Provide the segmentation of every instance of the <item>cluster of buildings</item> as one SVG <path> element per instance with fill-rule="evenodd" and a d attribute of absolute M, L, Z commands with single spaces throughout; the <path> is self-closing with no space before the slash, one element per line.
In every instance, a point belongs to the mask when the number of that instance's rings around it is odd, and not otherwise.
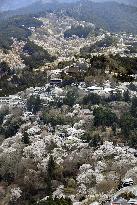
<path fill-rule="evenodd" d="M 19 107 L 23 109 L 25 109 L 27 99 L 31 96 L 39 96 L 42 101 L 43 99 L 43 101 L 46 106 L 49 102 L 53 102 L 58 99 L 63 100 L 66 94 L 66 90 L 64 86 L 62 85 L 64 81 L 60 78 L 59 78 L 55 76 L 59 76 L 60 70 L 55 70 L 57 71 L 51 71 L 51 73 L 49 74 L 51 78 L 48 83 L 41 87 L 31 87 L 26 89 L 26 91 L 18 93 L 17 94 L 4 97 L 0 97 L 0 106 L 6 105 L 12 107 Z M 85 95 L 89 94 L 90 93 L 95 93 L 103 97 L 108 97 L 112 94 L 120 93 L 122 94 L 127 90 L 130 83 L 120 83 L 115 86 L 114 85 L 112 86 L 110 81 L 106 81 L 106 82 L 99 86 L 99 85 L 94 83 L 92 86 L 87 86 L 84 82 L 76 83 L 72 83 L 71 86 L 77 87 L 78 91 Z M 129 93 L 131 97 L 137 95 L 137 92 L 129 90 Z M 136 83 L 133 84 L 136 86 Z"/>
<path fill-rule="evenodd" d="M 133 182 L 134 181 L 130 178 L 128 179 L 126 179 L 128 184 L 127 187 L 125 187 L 118 191 L 113 197 L 111 201 L 111 205 L 137 205 L 137 186 L 132 184 L 129 184 L 129 181 Z"/>

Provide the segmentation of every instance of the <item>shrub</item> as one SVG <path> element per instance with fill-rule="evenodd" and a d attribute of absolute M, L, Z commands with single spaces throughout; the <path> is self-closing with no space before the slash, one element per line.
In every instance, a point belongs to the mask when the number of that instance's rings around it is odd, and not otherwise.
<path fill-rule="evenodd" d="M 45 201 L 42 201 L 37 204 L 40 205 L 72 205 L 71 199 L 67 198 L 64 199 L 64 198 L 59 199 L 59 198 L 52 199 L 51 197 L 49 198 Z"/>

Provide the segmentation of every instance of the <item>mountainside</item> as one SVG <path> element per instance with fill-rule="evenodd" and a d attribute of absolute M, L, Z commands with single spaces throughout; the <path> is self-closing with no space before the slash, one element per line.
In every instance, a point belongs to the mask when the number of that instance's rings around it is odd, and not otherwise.
<path fill-rule="evenodd" d="M 90 1 L 99 2 L 109 2 L 113 1 L 114 3 L 114 1 L 119 3 L 131 5 L 137 5 L 137 1 L 135 0 L 92 0 Z"/>
<path fill-rule="evenodd" d="M 52 3 L 54 4 L 58 2 L 59 3 L 70 3 L 79 2 L 79 0 L 29 0 L 31 1 L 23 0 L 19 0 L 21 1 L 15 0 L 12 1 L 8 0 L 3 0 L 5 1 L 0 1 L 1 2 L 0 9 L 1 11 L 14 10 L 21 8 L 26 7 L 34 3 L 40 2 L 45 4 L 46 3 Z M 124 4 L 137 6 L 137 4 L 136 0 L 90 0 L 90 1 L 98 3 L 96 2 L 115 2 L 113 1 Z"/>
<path fill-rule="evenodd" d="M 66 57 L 71 57 L 76 54 L 81 50 L 81 53 L 89 53 L 100 50 L 108 44 L 108 46 L 115 46 L 115 39 L 113 42 L 113 38 L 104 38 L 103 43 L 99 40 L 103 36 L 99 28 L 103 28 L 104 35 L 108 31 L 117 33 L 122 31 L 137 34 L 137 8 L 113 2 L 95 3 L 85 0 L 87 1 L 82 1 L 68 4 L 64 3 L 50 3 L 36 2 L 24 8 L 19 9 L 15 11 L 2 12 L 0 18 L 0 50 L 2 61 L 8 63 L 9 68 L 6 67 L 6 71 L 11 67 L 14 71 L 7 73 L 2 70 L 0 87 L 3 87 L 3 83 L 5 85 L 0 95 L 3 95 L 15 92 L 17 84 L 20 91 L 25 88 L 25 87 L 34 83 L 34 79 L 39 84 L 38 80 L 32 74 L 35 70 L 39 69 L 47 63 L 52 62 L 57 58 Z M 20 67 L 23 68 L 22 76 L 18 75 L 20 79 L 16 79 L 11 83 L 10 78 L 15 74 Z M 33 78 L 28 81 L 23 79 L 27 72 L 30 72 Z M 129 49 L 129 52 L 136 53 L 136 44 L 133 48 L 128 46 L 123 50 Z M 32 52 L 26 55 L 26 51 L 22 50 L 25 44 Z M 21 52 L 16 52 L 15 46 L 20 48 Z M 96 40 L 98 45 L 92 45 Z M 121 37 L 118 37 L 118 41 L 123 37 L 121 33 Z M 126 38 L 129 38 L 130 34 L 128 34 Z M 33 45 L 30 41 L 31 39 L 34 44 Z M 113 49 L 117 52 L 117 48 Z M 125 70 L 121 72 L 125 74 Z M 15 67 L 19 68 L 15 69 Z"/>
<path fill-rule="evenodd" d="M 76 19 L 77 20 L 82 20 L 90 22 L 95 24 L 96 26 L 97 27 L 102 28 L 111 32 L 126 32 L 137 33 L 137 8 L 129 5 L 125 5 L 117 2 L 113 2 L 109 1 L 97 3 L 86 0 L 67 4 L 65 3 L 49 2 L 47 3 L 39 1 L 32 4 L 25 8 L 22 8 L 18 10 L 14 11 L 4 12 L 4 13 L 0 15 L 0 18 L 4 18 L 9 17 L 13 15 L 26 14 L 33 14 L 37 15 L 41 12 L 51 11 L 52 12 L 57 12 L 64 11 L 65 14 Z"/>
<path fill-rule="evenodd" d="M 117 204 L 122 205 L 137 205 L 137 34 L 137 8 L 126 4 L 122 0 L 118 2 L 109 1 L 93 2 L 86 0 L 81 1 L 63 0 L 59 2 L 52 0 L 29 1 L 25 0 L 14 0 L 7 8 L 13 9 L 18 8 L 17 10 L 5 11 L 0 14 L 0 205 L 112 205 Z M 8 5 L 9 0 L 4 0 Z"/>
<path fill-rule="evenodd" d="M 28 0 L 30 1 L 24 0 L 11 0 L 13 1 L 7 0 L 3 0 L 5 1 L 0 1 L 1 5 L 0 6 L 0 10 L 4 11 L 11 10 L 15 10 L 17 9 L 26 7 L 34 3 L 40 2 L 45 4 L 48 3 L 52 3 L 54 4 L 58 2 L 59 3 L 66 3 L 75 2 L 79 0 Z"/>
<path fill-rule="evenodd" d="M 109 31 L 114 32 L 128 32 L 137 33 L 137 21 L 136 23 L 137 15 L 137 8 L 135 7 L 125 5 L 114 2 L 95 3 L 88 1 L 82 1 L 68 7 L 65 11 L 68 15 L 73 17 L 79 20 L 89 21 L 93 23 L 98 27 L 101 27 Z"/>

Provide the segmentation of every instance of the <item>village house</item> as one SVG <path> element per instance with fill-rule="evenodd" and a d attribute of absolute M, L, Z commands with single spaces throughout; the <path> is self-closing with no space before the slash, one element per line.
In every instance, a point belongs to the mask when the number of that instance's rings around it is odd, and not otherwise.
<path fill-rule="evenodd" d="M 128 204 L 127 200 L 126 200 L 122 198 L 118 198 L 120 199 L 116 199 L 110 204 L 113 205 L 128 205 Z"/>
<path fill-rule="evenodd" d="M 57 79 L 59 78 L 55 79 L 57 78 L 53 79 L 50 80 L 50 85 L 56 85 L 61 86 L 62 84 L 62 79 Z"/>
<path fill-rule="evenodd" d="M 0 97 L 0 105 L 8 105 L 11 99 L 11 97 Z"/>
<path fill-rule="evenodd" d="M 131 199 L 128 201 L 128 205 L 137 205 L 137 199 Z"/>

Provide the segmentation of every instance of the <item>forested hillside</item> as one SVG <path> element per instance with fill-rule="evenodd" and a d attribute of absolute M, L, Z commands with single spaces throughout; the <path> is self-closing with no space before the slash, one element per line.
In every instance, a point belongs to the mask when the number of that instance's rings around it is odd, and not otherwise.
<path fill-rule="evenodd" d="M 12 39 L 10 38 L 17 38 L 19 40 L 26 40 L 31 34 L 31 30 L 28 28 L 33 27 L 39 27 L 43 24 L 40 21 L 34 18 L 32 18 L 34 17 L 29 15 L 27 16 L 18 16 L 7 19 L 0 22 L 0 48 L 4 48 L 9 49 L 12 43 Z"/>
<path fill-rule="evenodd" d="M 108 2 L 98 3 L 94 3 L 90 1 L 83 1 L 79 3 L 79 2 L 74 5 L 72 5 L 66 9 L 66 11 L 67 15 L 71 16 L 79 20 L 89 21 L 93 23 L 98 27 L 100 27 L 112 32 L 128 32 L 137 33 L 137 21 L 136 23 L 137 15 L 137 8 L 128 5 L 120 4 L 116 2 Z"/>
<path fill-rule="evenodd" d="M 58 2 L 50 3 L 45 3 L 37 2 L 30 5 L 28 7 L 19 9 L 20 10 L 5 12 L 0 15 L 0 18 L 3 18 L 11 16 L 17 14 L 17 15 L 22 14 L 29 14 L 29 13 L 37 15 L 46 15 L 44 14 L 46 11 L 51 12 L 60 12 L 61 10 L 66 14 L 75 18 L 79 20 L 83 20 L 92 22 L 93 23 L 98 27 L 102 27 L 107 30 L 113 32 L 118 32 L 122 31 L 127 32 L 137 33 L 137 8 L 132 6 L 133 5 L 127 5 L 120 2 L 107 1 L 105 2 L 94 2 L 87 0 L 83 0 L 85 1 L 80 1 L 72 3 L 66 4 L 68 3 L 56 3 Z M 133 0 L 130 4 L 132 3 L 134 6 L 134 4 Z"/>

